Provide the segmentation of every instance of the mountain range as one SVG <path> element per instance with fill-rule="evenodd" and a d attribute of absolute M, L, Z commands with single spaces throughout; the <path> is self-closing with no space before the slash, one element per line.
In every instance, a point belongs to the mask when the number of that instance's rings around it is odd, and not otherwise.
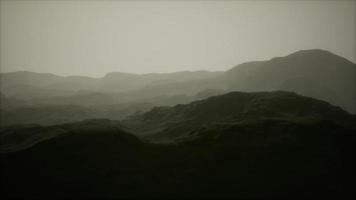
<path fill-rule="evenodd" d="M 318 49 L 299 51 L 283 57 L 276 57 L 269 60 L 248 62 L 236 66 L 229 70 L 216 72 L 202 71 L 186 71 L 162 74 L 157 73 L 145 74 L 133 74 L 117 72 L 108 73 L 103 78 L 95 78 L 80 76 L 61 76 L 45 73 L 36 73 L 23 71 L 0 74 L 1 104 L 1 125 L 9 125 L 19 123 L 37 123 L 45 125 L 53 124 L 57 119 L 62 122 L 69 122 L 98 117 L 109 118 L 115 120 L 119 120 L 138 112 L 146 111 L 156 106 L 169 106 L 186 103 L 216 95 L 234 91 L 252 92 L 263 91 L 274 91 L 279 90 L 288 91 L 326 101 L 351 113 L 356 113 L 356 65 L 344 58 L 327 51 Z M 128 110 L 114 116 L 107 114 L 110 109 L 119 110 Z M 73 117 L 60 110 L 70 110 L 75 108 L 76 116 Z M 46 110 L 52 110 L 52 120 L 46 120 Z M 31 110 L 38 115 L 32 118 Z M 92 109 L 96 112 L 97 116 L 91 115 Z"/>
<path fill-rule="evenodd" d="M 2 199 L 43 199 L 104 198 L 113 199 L 136 198 L 161 198 L 180 199 L 184 198 L 281 199 L 355 199 L 356 89 L 356 64 L 325 50 L 314 49 L 299 51 L 286 56 L 240 64 L 227 71 L 215 72 L 201 71 L 191 72 L 187 71 L 163 74 L 132 74 L 117 72 L 109 73 L 101 78 L 77 76 L 62 76 L 24 71 L 0 74 L 0 142 L 1 182 L 0 193 Z"/>

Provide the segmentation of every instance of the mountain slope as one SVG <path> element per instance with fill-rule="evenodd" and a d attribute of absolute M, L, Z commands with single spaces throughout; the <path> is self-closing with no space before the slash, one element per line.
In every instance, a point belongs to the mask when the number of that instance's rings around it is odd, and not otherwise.
<path fill-rule="evenodd" d="M 182 118 L 192 115 L 192 119 L 211 122 L 221 118 L 220 123 L 211 123 L 196 129 L 192 126 L 191 132 L 175 144 L 155 144 L 142 142 L 136 137 L 128 133 L 120 123 L 108 120 L 87 120 L 82 122 L 46 127 L 35 126 L 43 140 L 19 151 L 0 154 L 2 164 L 1 193 L 2 197 L 27 199 L 40 198 L 60 199 L 67 198 L 108 198 L 112 199 L 133 198 L 210 198 L 219 199 L 223 198 L 244 199 L 307 199 L 330 198 L 353 199 L 355 195 L 355 127 L 351 124 L 340 124 L 338 120 L 352 118 L 349 114 L 326 103 L 289 93 L 280 93 L 234 93 L 216 97 L 186 105 L 165 109 L 157 113 L 157 119 L 163 120 L 162 116 L 176 120 L 180 120 L 182 124 L 189 123 Z M 260 117 L 254 112 L 247 111 L 249 119 L 239 123 L 232 123 L 230 119 L 235 113 L 239 113 L 256 99 L 269 99 L 267 103 L 257 103 L 276 111 L 276 115 L 265 115 Z M 242 106 L 233 106 L 220 112 L 213 110 L 203 111 L 218 102 L 230 102 L 237 97 Z M 12 128 L 7 130 L 6 134 L 15 136 L 10 141 L 18 145 L 23 144 L 29 126 L 15 132 Z M 300 113 L 293 107 L 278 106 L 282 99 L 292 97 L 299 109 L 304 107 L 300 103 L 306 104 L 305 108 L 316 108 L 309 112 L 302 108 Z M 52 137 L 42 138 L 49 135 L 45 130 L 59 129 L 65 131 Z M 297 116 L 310 120 L 290 120 Z M 211 114 L 216 112 L 217 116 L 206 117 L 203 113 Z M 315 113 L 319 114 L 317 119 L 311 120 Z M 195 111 L 190 105 L 197 105 Z M 194 112 L 188 112 L 192 108 Z"/>
<path fill-rule="evenodd" d="M 148 110 L 155 106 L 155 104 L 147 103 L 135 103 L 135 102 L 124 104 L 100 105 L 92 106 L 88 105 L 49 105 L 45 104 L 27 105 L 15 105 L 16 101 L 10 99 L 11 103 L 1 102 L 4 106 L 0 110 L 0 127 L 13 126 L 21 126 L 21 124 L 28 124 L 51 125 L 80 121 L 82 120 L 96 118 L 105 118 L 113 120 L 121 120 L 128 116 L 139 112 L 143 112 Z"/>
<path fill-rule="evenodd" d="M 17 125 L 4 127 L 0 127 L 0 153 L 9 152 L 13 152 L 29 148 L 43 141 L 69 134 L 75 134 L 84 132 L 87 133 L 93 133 L 98 134 L 101 132 L 105 132 L 109 133 L 116 132 L 125 132 L 121 130 L 124 128 L 117 122 L 104 119 L 91 119 L 73 123 L 69 123 L 57 125 L 47 126 L 42 126 L 35 124 Z M 134 136 L 128 136 L 134 138 Z"/>
<path fill-rule="evenodd" d="M 192 131 L 201 127 L 210 126 L 221 123 L 244 123 L 252 121 L 271 119 L 306 122 L 314 121 L 327 120 L 342 125 L 352 125 L 354 121 L 354 117 L 338 107 L 333 106 L 326 102 L 302 96 L 289 92 L 277 91 L 279 92 L 257 92 L 253 93 L 233 92 L 227 94 L 216 96 L 203 100 L 184 105 L 179 105 L 172 107 L 157 107 L 146 113 L 137 115 L 123 121 L 126 125 L 139 135 L 147 135 L 156 139 L 175 140 L 185 136 Z"/>
<path fill-rule="evenodd" d="M 241 64 L 226 72 L 224 76 L 227 81 L 229 90 L 250 91 L 283 90 L 296 92 L 300 94 L 324 100 L 336 105 L 341 106 L 345 109 L 356 114 L 356 65 L 346 59 L 324 50 L 315 49 L 313 50 L 305 50 L 296 52 L 285 57 L 278 57 L 267 61 L 253 62 Z"/>

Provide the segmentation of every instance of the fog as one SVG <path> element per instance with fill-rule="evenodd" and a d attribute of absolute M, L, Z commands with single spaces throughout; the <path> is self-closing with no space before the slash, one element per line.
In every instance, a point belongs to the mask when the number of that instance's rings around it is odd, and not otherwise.
<path fill-rule="evenodd" d="M 352 199 L 355 195 L 355 184 L 356 76 L 355 1 L 241 0 L 50 0 L 0 0 L 1 11 L 0 36 L 0 137 L 1 187 L 0 199 L 57 199 L 76 198 L 122 199 L 126 198 L 203 199 L 268 199 L 325 199 L 332 197 L 336 199 Z"/>
<path fill-rule="evenodd" d="M 276 56 L 284 56 L 301 49 L 313 49 L 318 48 L 328 50 L 355 62 L 355 1 L 1 1 L 1 73 L 22 70 L 52 73 L 62 75 L 82 75 L 100 77 L 109 72 L 115 71 L 135 73 L 168 72 L 187 70 L 226 70 L 245 61 L 269 59 Z"/>

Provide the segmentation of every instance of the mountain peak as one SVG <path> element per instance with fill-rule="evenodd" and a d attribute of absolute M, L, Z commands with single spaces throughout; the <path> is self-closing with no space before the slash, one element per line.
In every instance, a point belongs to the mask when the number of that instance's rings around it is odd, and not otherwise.
<path fill-rule="evenodd" d="M 285 57 L 283 58 L 299 58 L 304 59 L 311 58 L 316 60 L 323 61 L 323 60 L 341 62 L 349 64 L 354 64 L 354 63 L 347 59 L 337 54 L 331 52 L 327 50 L 319 49 L 306 49 L 308 50 L 303 50 L 297 51 L 288 55 Z"/>
<path fill-rule="evenodd" d="M 103 77 L 106 78 L 110 77 L 125 76 L 134 76 L 138 74 L 127 73 L 123 72 L 110 72 L 108 73 Z"/>
<path fill-rule="evenodd" d="M 32 71 L 21 70 L 21 71 L 8 72 L 0 73 L 0 74 L 18 76 L 43 76 L 58 77 L 62 77 L 60 76 L 55 74 L 49 73 L 32 72 Z"/>
<path fill-rule="evenodd" d="M 300 50 L 288 55 L 287 57 L 292 56 L 300 56 L 317 55 L 334 56 L 338 56 L 337 55 L 332 53 L 329 51 L 321 49 L 307 49 L 305 50 Z"/>

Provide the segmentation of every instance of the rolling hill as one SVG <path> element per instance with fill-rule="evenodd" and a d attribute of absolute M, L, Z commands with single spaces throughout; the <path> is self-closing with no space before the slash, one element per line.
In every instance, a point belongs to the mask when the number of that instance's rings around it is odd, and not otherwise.
<path fill-rule="evenodd" d="M 41 98 L 46 98 L 58 96 L 78 95 L 90 93 L 103 93 L 103 95 L 107 94 L 120 93 L 142 89 L 151 85 L 170 84 L 194 80 L 208 79 L 222 74 L 222 72 L 194 71 L 186 71 L 171 73 L 134 74 L 115 72 L 111 72 L 100 78 L 95 78 L 80 76 L 61 76 L 45 73 L 38 73 L 23 71 L 18 72 L 4 73 L 0 73 L 1 89 L 2 93 L 8 97 L 24 99 Z"/>
<path fill-rule="evenodd" d="M 310 121 L 327 120 L 342 125 L 352 125 L 354 122 L 354 117 L 343 110 L 326 102 L 308 97 L 301 96 L 290 92 L 278 91 L 276 92 L 257 92 L 253 93 L 237 92 L 233 92 L 208 98 L 203 100 L 193 102 L 189 104 L 179 105 L 172 107 L 157 107 L 145 113 L 135 115 L 123 121 L 126 126 L 130 127 L 139 135 L 145 135 L 151 138 L 169 140 L 174 140 L 185 136 L 198 128 L 206 126 L 212 126 L 220 124 L 240 124 L 271 119 L 275 119 L 287 121 L 310 122 Z"/>
<path fill-rule="evenodd" d="M 287 92 L 270 92 L 248 93 L 234 92 L 183 105 L 155 109 L 122 122 L 100 119 L 49 126 L 29 126 L 0 128 L 2 151 L 0 157 L 2 164 L 1 195 L 5 198 L 49 198 L 54 199 L 75 198 L 215 198 L 254 199 L 258 198 L 299 199 L 332 198 L 353 199 L 355 195 L 355 124 L 355 116 L 325 102 Z M 174 138 L 176 143 L 162 144 L 150 143 L 134 136 L 130 131 L 139 131 L 138 122 L 144 123 L 145 129 L 152 129 L 156 136 Z M 140 135 L 140 131 L 133 134 Z"/>

